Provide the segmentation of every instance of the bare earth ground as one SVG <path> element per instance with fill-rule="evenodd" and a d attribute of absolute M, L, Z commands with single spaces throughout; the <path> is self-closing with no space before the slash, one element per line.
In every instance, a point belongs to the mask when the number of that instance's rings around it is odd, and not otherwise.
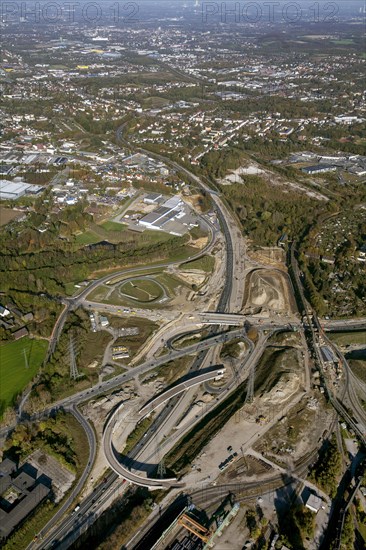
<path fill-rule="evenodd" d="M 244 311 L 254 312 L 255 310 L 262 309 L 269 310 L 273 312 L 284 313 L 289 312 L 296 313 L 296 307 L 290 291 L 290 283 L 287 274 L 281 271 L 272 269 L 258 269 L 251 271 L 246 279 L 244 298 Z"/>
<path fill-rule="evenodd" d="M 232 172 L 222 180 L 218 180 L 218 183 L 225 185 L 230 185 L 234 183 L 239 184 L 244 182 L 241 176 L 250 175 L 257 175 L 264 179 L 268 183 L 274 186 L 280 186 L 284 188 L 287 187 L 299 193 L 303 193 L 312 198 L 322 201 L 329 201 L 328 197 L 319 192 L 309 188 L 304 182 L 304 184 L 291 182 L 281 176 L 277 173 L 267 169 L 252 161 L 245 167 L 239 167 L 238 169 L 229 171 Z"/>
<path fill-rule="evenodd" d="M 276 247 L 261 247 L 260 249 L 252 250 L 248 247 L 247 252 L 249 258 L 254 261 L 265 265 L 275 267 L 279 269 L 285 269 L 285 252 L 282 248 Z"/>
<path fill-rule="evenodd" d="M 6 208 L 0 206 L 0 226 L 6 225 L 6 224 L 15 219 L 22 217 L 24 214 L 24 212 L 19 211 Z"/>

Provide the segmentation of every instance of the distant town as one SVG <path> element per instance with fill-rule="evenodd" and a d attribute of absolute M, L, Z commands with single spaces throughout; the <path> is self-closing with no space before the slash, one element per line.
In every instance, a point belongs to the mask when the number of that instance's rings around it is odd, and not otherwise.
<path fill-rule="evenodd" d="M 365 6 L 359 1 L 332 3 L 220 3 L 197 0 L 66 5 L 3 3 L 0 12 L 0 547 L 9 550 L 89 549 L 170 550 L 357 550 L 366 547 L 366 175 Z"/>

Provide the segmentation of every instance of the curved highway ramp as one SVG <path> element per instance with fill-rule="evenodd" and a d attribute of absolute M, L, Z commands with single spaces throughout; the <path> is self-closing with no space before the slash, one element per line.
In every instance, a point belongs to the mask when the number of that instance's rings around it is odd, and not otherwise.
<path fill-rule="evenodd" d="M 140 409 L 139 414 L 143 417 L 149 414 L 159 406 L 163 404 L 170 399 L 176 396 L 186 390 L 194 386 L 218 377 L 222 375 L 225 369 L 224 367 L 216 368 L 213 371 L 212 369 L 203 373 L 201 372 L 195 373 L 195 375 L 169 388 L 159 395 L 147 403 Z"/>
<path fill-rule="evenodd" d="M 103 436 L 103 447 L 105 456 L 111 468 L 119 475 L 128 481 L 137 485 L 152 489 L 171 488 L 177 488 L 185 486 L 177 482 L 176 478 L 162 479 L 149 478 L 139 473 L 133 473 L 119 461 L 119 454 L 114 447 L 112 439 L 116 421 L 116 414 L 120 408 L 118 407 L 115 412 L 110 418 L 105 428 Z"/>

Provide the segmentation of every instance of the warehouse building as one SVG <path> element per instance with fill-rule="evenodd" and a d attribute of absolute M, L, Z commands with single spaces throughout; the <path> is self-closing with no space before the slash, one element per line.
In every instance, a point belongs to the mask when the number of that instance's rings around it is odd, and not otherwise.
<path fill-rule="evenodd" d="M 319 165 L 315 165 L 302 168 L 302 171 L 307 174 L 313 175 L 316 174 L 332 172 L 337 170 L 337 167 L 333 165 L 323 164 L 317 164 Z"/>
<path fill-rule="evenodd" d="M 27 194 L 36 194 L 42 191 L 44 187 L 37 185 L 33 185 L 23 182 L 14 182 L 7 180 L 0 180 L 0 200 L 16 200 L 23 196 Z"/>
<path fill-rule="evenodd" d="M 163 197 L 161 193 L 148 193 L 144 198 L 144 203 L 148 204 L 152 204 L 156 205 L 164 201 Z"/>
<path fill-rule="evenodd" d="M 306 508 L 310 510 L 315 513 L 318 513 L 319 510 L 324 507 L 324 503 L 322 499 L 316 495 L 312 494 L 310 494 L 305 504 Z"/>
<path fill-rule="evenodd" d="M 183 204 L 179 196 L 174 196 L 165 201 L 164 203 L 152 212 L 143 217 L 138 224 L 144 226 L 149 229 L 160 229 L 169 221 L 175 218 L 179 218 L 180 216 L 184 215 L 182 208 Z"/>

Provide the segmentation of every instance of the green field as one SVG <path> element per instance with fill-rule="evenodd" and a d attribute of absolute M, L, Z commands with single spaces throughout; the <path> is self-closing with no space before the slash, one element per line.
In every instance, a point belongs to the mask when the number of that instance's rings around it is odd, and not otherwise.
<path fill-rule="evenodd" d="M 179 287 L 190 286 L 180 279 L 177 278 L 173 275 L 163 272 L 157 276 L 156 279 L 158 281 L 162 284 L 171 296 L 174 297 L 174 296 L 176 292 Z"/>
<path fill-rule="evenodd" d="M 330 41 L 334 44 L 339 45 L 349 45 L 354 44 L 354 40 L 353 39 L 343 38 L 343 39 L 334 40 Z"/>
<path fill-rule="evenodd" d="M 348 361 L 352 371 L 355 375 L 356 376 L 365 383 L 366 383 L 366 360 L 352 359 Z"/>
<path fill-rule="evenodd" d="M 102 285 L 94 289 L 87 297 L 88 300 L 109 304 L 127 306 L 138 305 L 138 301 L 146 307 L 155 307 L 157 302 L 164 294 L 161 285 L 165 290 L 165 296 L 169 298 L 174 298 L 179 287 L 187 286 L 184 282 L 173 276 L 164 272 L 161 272 L 159 268 L 148 268 L 140 273 L 136 272 L 136 279 L 133 273 L 118 276 L 114 278 L 111 276 L 111 282 L 114 286 L 120 281 L 120 285 L 115 287 L 107 299 L 107 295 L 111 290 L 109 285 Z M 141 278 L 144 276 L 151 276 L 154 280 Z M 161 307 L 161 303 L 157 304 Z"/>
<path fill-rule="evenodd" d="M 114 222 L 110 220 L 104 222 L 101 224 L 100 224 L 105 230 L 110 231 L 122 231 L 126 230 L 127 226 L 126 224 L 122 224 L 117 222 Z"/>
<path fill-rule="evenodd" d="M 101 237 L 97 235 L 93 232 L 89 230 L 76 236 L 75 241 L 76 244 L 80 245 L 84 245 L 93 244 L 99 242 L 101 239 Z"/>
<path fill-rule="evenodd" d="M 329 333 L 329 337 L 335 344 L 343 346 L 354 344 L 366 344 L 366 332 L 361 331 L 359 332 L 349 332 Z"/>
<path fill-rule="evenodd" d="M 204 271 L 208 273 L 213 271 L 215 264 L 215 260 L 213 256 L 210 256 L 206 255 L 194 260 L 180 265 L 181 269 L 195 269 Z"/>
<path fill-rule="evenodd" d="M 150 279 L 140 279 L 136 278 L 131 281 L 127 281 L 120 286 L 120 292 L 127 297 L 132 300 L 145 303 L 146 302 L 151 302 L 155 301 L 161 297 L 163 293 L 162 288 L 157 283 Z"/>
<path fill-rule="evenodd" d="M 48 342 L 44 340 L 38 340 L 27 338 L 22 339 L 4 344 L 0 346 L 0 413 L 1 415 L 6 407 L 12 405 L 16 397 L 36 374 L 43 361 L 48 346 Z"/>

